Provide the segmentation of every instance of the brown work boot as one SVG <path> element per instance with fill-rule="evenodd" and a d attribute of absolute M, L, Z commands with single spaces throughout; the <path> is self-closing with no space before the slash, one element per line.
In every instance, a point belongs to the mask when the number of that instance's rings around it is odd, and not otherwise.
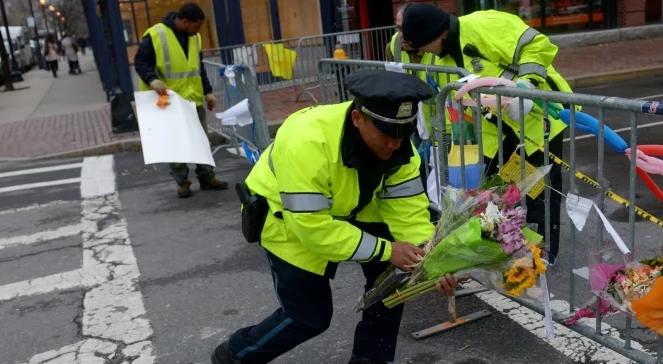
<path fill-rule="evenodd" d="M 190 188 L 191 184 L 190 180 L 186 180 L 177 186 L 177 193 L 178 197 L 183 198 L 187 198 L 192 196 L 192 193 Z"/>
<path fill-rule="evenodd" d="M 200 180 L 200 186 L 202 190 L 224 190 L 228 188 L 228 186 L 227 182 L 223 181 L 220 180 L 215 177 L 213 177 L 209 179 L 204 181 Z"/>

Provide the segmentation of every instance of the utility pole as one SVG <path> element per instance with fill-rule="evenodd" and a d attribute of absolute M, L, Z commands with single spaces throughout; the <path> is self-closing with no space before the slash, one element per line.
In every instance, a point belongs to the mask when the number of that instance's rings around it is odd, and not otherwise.
<path fill-rule="evenodd" d="M 37 24 L 34 13 L 32 0 L 28 0 L 31 15 L 32 21 L 32 25 L 35 37 L 34 38 L 34 39 L 36 43 L 36 47 L 37 57 L 40 70 L 41 69 L 45 69 L 45 66 L 43 56 L 41 50 L 41 46 L 39 41 L 39 37 Z"/>
<path fill-rule="evenodd" d="M 18 65 L 15 58 L 13 46 L 7 18 L 6 13 L 5 7 L 4 0 L 0 0 L 0 9 L 2 13 L 3 20 L 6 33 L 4 34 L 7 36 L 11 60 L 12 62 L 12 69 L 15 70 L 18 68 Z"/>
<path fill-rule="evenodd" d="M 48 25 L 48 20 L 47 15 L 45 10 L 47 2 L 46 0 L 40 0 L 40 6 L 42 11 L 42 15 L 43 15 L 46 32 L 47 35 L 51 34 L 50 33 Z"/>
<path fill-rule="evenodd" d="M 342 0 L 341 7 L 340 5 L 339 10 L 341 17 L 343 29 L 344 33 L 345 32 L 349 31 L 349 8 L 347 2 L 347 0 Z"/>
<path fill-rule="evenodd" d="M 2 62 L 2 72 L 4 80 L 5 91 L 13 91 L 14 89 L 12 79 L 11 71 L 9 61 L 2 34 L 0 31 L 0 59 Z M 4 8 L 4 2 L 2 5 Z"/>

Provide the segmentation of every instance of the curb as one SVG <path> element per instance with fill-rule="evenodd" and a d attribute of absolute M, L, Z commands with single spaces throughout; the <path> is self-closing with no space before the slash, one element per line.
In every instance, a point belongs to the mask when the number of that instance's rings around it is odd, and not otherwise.
<path fill-rule="evenodd" d="M 648 76 L 658 76 L 663 75 L 663 66 L 656 66 L 652 67 L 647 67 L 630 69 L 613 72 L 599 73 L 567 78 L 567 81 L 572 88 L 594 86 L 603 83 L 624 81 L 626 80 Z"/>
<path fill-rule="evenodd" d="M 89 147 L 68 151 L 28 157 L 0 157 L 0 162 L 11 162 L 30 161 L 60 158 L 70 158 L 96 156 L 124 152 L 142 152 L 142 146 L 140 136 Z M 210 132 L 208 137 L 211 145 L 218 145 L 225 143 L 225 138 L 214 133 Z"/>
<path fill-rule="evenodd" d="M 0 162 L 25 161 L 30 161 L 46 159 L 83 157 L 94 156 L 130 151 L 141 151 L 141 145 L 140 138 L 132 138 L 124 140 L 108 143 L 90 147 L 78 149 L 70 151 L 60 152 L 41 155 L 28 157 L 0 157 Z"/>

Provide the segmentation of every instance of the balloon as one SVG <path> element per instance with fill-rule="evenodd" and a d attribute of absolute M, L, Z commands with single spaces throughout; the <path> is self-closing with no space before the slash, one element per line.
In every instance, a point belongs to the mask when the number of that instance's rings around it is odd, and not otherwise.
<path fill-rule="evenodd" d="M 455 99 L 458 101 L 467 93 L 477 88 L 481 87 L 504 86 L 515 86 L 515 83 L 512 81 L 504 78 L 496 77 L 482 77 L 471 81 L 462 86 L 455 95 Z"/>
<path fill-rule="evenodd" d="M 663 174 L 658 172 L 663 172 L 663 161 L 657 158 L 652 157 L 649 155 L 659 156 L 663 156 L 663 145 L 638 145 L 637 147 L 636 172 L 640 178 L 647 187 L 658 200 L 663 202 L 663 190 L 656 184 L 648 173 L 652 173 Z M 631 156 L 631 150 L 629 149 L 625 150 L 625 154 L 630 158 Z M 649 170 L 646 170 L 641 167 L 643 167 Z"/>
<path fill-rule="evenodd" d="M 659 156 L 663 155 L 663 146 L 659 145 L 638 145 L 637 147 L 636 166 L 644 171 L 648 173 L 653 174 L 663 175 L 663 160 L 648 155 L 648 152 Z M 631 149 L 629 148 L 625 150 L 626 156 L 631 160 Z"/>
<path fill-rule="evenodd" d="M 598 120 L 588 114 L 582 112 L 576 111 L 575 114 L 576 127 L 578 130 L 596 135 L 598 134 Z M 628 146 L 624 139 L 606 125 L 604 125 L 604 135 L 605 143 L 613 150 L 621 154 L 623 153 Z M 560 119 L 568 125 L 570 122 L 570 110 L 564 109 L 559 112 Z"/>

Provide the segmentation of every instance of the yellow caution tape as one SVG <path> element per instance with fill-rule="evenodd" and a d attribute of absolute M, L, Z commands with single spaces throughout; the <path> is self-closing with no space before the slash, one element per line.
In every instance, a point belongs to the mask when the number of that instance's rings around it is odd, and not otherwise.
<path fill-rule="evenodd" d="M 663 228 L 663 220 L 662 220 L 639 207 L 635 205 L 635 213 L 643 219 Z M 631 205 L 628 200 L 610 189 L 605 190 L 605 195 L 617 203 L 627 208 Z M 597 189 L 602 189 L 599 183 L 587 175 L 577 170 L 574 173 L 576 178 Z M 548 153 L 553 162 L 569 172 L 571 169 L 570 165 L 552 153 Z M 544 148 L 538 144 L 538 149 L 543 153 Z M 527 140 L 533 143 L 533 141 L 526 137 Z"/>

